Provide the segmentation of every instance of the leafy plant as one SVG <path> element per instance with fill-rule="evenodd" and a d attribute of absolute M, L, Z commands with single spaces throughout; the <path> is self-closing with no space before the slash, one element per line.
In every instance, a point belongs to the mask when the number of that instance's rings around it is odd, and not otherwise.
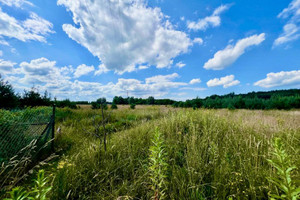
<path fill-rule="evenodd" d="M 33 199 L 38 200 L 45 200 L 47 199 L 47 195 L 51 189 L 51 186 L 47 186 L 48 182 L 47 177 L 45 177 L 44 170 L 39 170 L 36 181 L 34 179 L 35 184 L 33 188 L 32 189 L 34 190 L 30 193 L 33 194 Z"/>
<path fill-rule="evenodd" d="M 165 150 L 165 146 L 163 137 L 161 133 L 159 132 L 158 128 L 156 128 L 154 137 L 152 140 L 153 145 L 150 148 L 150 166 L 149 166 L 151 185 L 151 189 L 153 190 L 154 194 L 152 198 L 156 200 L 163 199 L 167 198 L 166 197 L 165 191 L 167 190 L 167 185 L 168 183 L 166 179 L 167 179 L 167 173 L 168 167 L 167 158 L 167 154 Z"/>
<path fill-rule="evenodd" d="M 277 186 L 277 187 L 281 192 L 283 194 L 272 194 L 270 193 L 269 195 L 271 199 L 282 199 L 295 200 L 299 198 L 300 191 L 300 187 L 296 188 L 294 181 L 291 176 L 291 172 L 296 169 L 296 166 L 292 166 L 291 163 L 289 155 L 286 152 L 284 148 L 284 144 L 282 142 L 280 138 L 275 138 L 275 140 L 273 146 L 274 148 L 272 153 L 274 157 L 273 159 L 269 159 L 268 162 L 276 169 L 278 177 L 269 177 L 269 181 Z"/>
<path fill-rule="evenodd" d="M 13 190 L 9 192 L 10 196 L 10 198 L 3 199 L 6 200 L 27 200 L 29 195 L 29 194 L 24 188 L 20 187 L 16 187 L 12 189 Z"/>
<path fill-rule="evenodd" d="M 47 198 L 47 194 L 48 194 L 52 187 L 48 186 L 48 181 L 44 174 L 44 170 L 39 170 L 38 174 L 37 175 L 37 179 L 34 180 L 34 187 L 30 189 L 32 190 L 26 191 L 24 188 L 20 187 L 13 188 L 12 191 L 9 192 L 10 196 L 10 197 L 3 200 L 46 200 L 50 198 Z"/>

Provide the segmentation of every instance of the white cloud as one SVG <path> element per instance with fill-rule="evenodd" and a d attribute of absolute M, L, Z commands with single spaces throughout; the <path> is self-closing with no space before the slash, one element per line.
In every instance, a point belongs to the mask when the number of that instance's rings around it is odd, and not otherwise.
<path fill-rule="evenodd" d="M 266 78 L 258 81 L 253 84 L 256 86 L 258 86 L 266 88 L 276 87 L 285 86 L 295 86 L 300 87 L 300 70 L 295 70 L 293 71 L 283 71 L 276 73 L 268 73 Z"/>
<path fill-rule="evenodd" d="M 198 79 L 193 79 L 188 83 L 192 84 L 201 83 L 201 81 L 198 77 Z"/>
<path fill-rule="evenodd" d="M 196 22 L 192 21 L 188 21 L 187 24 L 188 29 L 196 31 L 199 30 L 205 31 L 207 28 L 211 27 L 215 27 L 220 26 L 221 22 L 220 14 L 229 9 L 231 5 L 227 4 L 226 5 L 222 5 L 215 9 L 212 15 L 204 18 L 202 19 L 200 19 Z"/>
<path fill-rule="evenodd" d="M 199 91 L 203 91 L 207 90 L 207 88 L 195 87 L 183 87 L 179 89 L 182 90 L 188 90 Z"/>
<path fill-rule="evenodd" d="M 146 1 L 142 0 L 126 0 L 114 1 L 100 0 L 96 1 L 88 0 L 58 0 L 57 4 L 65 6 L 67 10 L 72 12 L 73 16 L 73 20 L 76 26 L 69 24 L 64 24 L 63 29 L 69 37 L 88 49 L 94 56 L 97 56 L 105 68 L 109 70 L 114 70 L 119 73 L 134 71 L 138 65 L 154 65 L 158 68 L 169 67 L 173 62 L 173 58 L 183 53 L 187 52 L 192 43 L 187 34 L 183 32 L 175 30 L 165 15 L 161 12 L 160 8 L 151 8 L 146 5 Z"/>
<path fill-rule="evenodd" d="M 128 91 L 130 96 L 141 97 L 146 97 L 150 96 L 159 97 L 170 94 L 172 89 L 183 87 L 188 85 L 188 83 L 174 81 L 180 76 L 176 73 L 149 77 L 144 80 L 119 78 L 116 83 L 110 82 L 106 84 L 102 84 L 98 82 L 85 82 L 72 79 L 74 72 L 72 66 L 58 67 L 55 61 L 51 61 L 46 58 L 40 58 L 27 62 L 23 62 L 20 64 L 20 68 L 14 68 L 14 70 L 11 74 L 6 73 L 5 79 L 9 81 L 13 84 L 14 88 L 18 89 L 20 92 L 24 89 L 30 89 L 33 85 L 41 91 L 47 90 L 50 93 L 60 99 L 69 98 L 73 100 L 94 100 L 102 96 L 112 99 L 116 95 L 120 96 L 121 95 L 126 96 Z"/>
<path fill-rule="evenodd" d="M 201 38 L 194 38 L 193 43 L 195 43 L 201 45 L 203 44 L 203 39 Z"/>
<path fill-rule="evenodd" d="M 88 66 L 84 64 L 82 64 L 77 67 L 75 72 L 74 75 L 75 78 L 79 78 L 79 77 L 87 74 L 95 70 L 93 64 L 92 66 Z"/>
<path fill-rule="evenodd" d="M 22 0 L 0 0 L 1 3 L 5 5 L 10 6 L 20 7 L 24 5 L 28 5 L 33 6 L 33 5 L 30 1 Z"/>
<path fill-rule="evenodd" d="M 71 70 L 66 67 L 60 68 L 56 66 L 56 61 L 50 61 L 46 58 L 42 57 L 34 60 L 32 60 L 28 63 L 29 62 L 22 62 L 20 65 L 21 68 L 18 71 L 18 73 L 24 75 L 24 77 L 20 79 L 20 82 L 26 84 L 35 84 L 39 85 L 52 84 L 57 84 L 58 82 L 63 83 L 71 77 L 67 76 L 70 71 L 71 73 Z"/>
<path fill-rule="evenodd" d="M 202 91 L 207 90 L 207 88 L 197 87 L 182 87 L 178 89 L 181 90 L 189 90 L 198 91 Z"/>
<path fill-rule="evenodd" d="M 14 65 L 16 65 L 16 63 L 9 61 L 5 61 L 7 60 L 0 59 L 0 73 L 3 73 L 3 75 L 11 73 L 13 73 L 14 69 Z M 2 56 L 2 52 L 1 50 L 1 54 Z"/>
<path fill-rule="evenodd" d="M 9 43 L 8 42 L 4 40 L 2 36 L 0 36 L 0 45 L 9 46 Z"/>
<path fill-rule="evenodd" d="M 172 73 L 174 74 L 164 75 L 159 75 L 148 78 L 145 79 L 145 80 L 147 84 L 154 83 L 158 83 L 169 82 L 174 79 L 179 77 L 180 76 L 176 73 Z"/>
<path fill-rule="evenodd" d="M 256 45 L 256 46 L 263 42 L 265 39 L 265 34 L 263 33 L 259 35 L 255 35 L 239 40 L 234 46 L 229 44 L 226 48 L 215 53 L 213 58 L 208 60 L 204 65 L 205 70 L 206 69 L 219 70 L 223 69 L 228 66 L 235 62 L 242 54 L 244 54 L 246 49 L 251 46 Z"/>
<path fill-rule="evenodd" d="M 293 24 L 286 24 L 283 28 L 284 32 L 274 41 L 274 45 L 277 46 L 294 40 L 298 39 L 300 36 L 299 31 L 299 27 L 297 25 Z"/>
<path fill-rule="evenodd" d="M 284 19 L 288 19 L 286 24 L 285 24 L 283 28 L 283 32 L 274 42 L 273 47 L 276 46 L 277 46 L 296 40 L 300 37 L 300 0 L 293 0 L 289 5 L 289 6 L 282 11 L 277 17 L 280 18 Z"/>
<path fill-rule="evenodd" d="M 43 42 L 47 42 L 45 37 L 49 34 L 55 32 L 52 30 L 53 24 L 48 21 L 40 17 L 36 14 L 35 13 L 31 13 L 29 18 L 24 21 L 20 21 L 13 17 L 3 12 L 1 8 L 0 9 L 0 38 L 4 37 L 13 38 L 20 40 L 24 42 L 32 40 Z M 0 42 L 5 45 L 5 40 L 4 42 Z M 8 44 L 7 41 L 6 44 Z"/>
<path fill-rule="evenodd" d="M 223 86 L 223 88 L 226 88 L 237 85 L 241 82 L 237 80 L 234 80 L 234 75 L 229 75 L 224 77 L 212 79 L 207 82 L 207 85 L 208 87 Z"/>
<path fill-rule="evenodd" d="M 283 19 L 290 17 L 291 15 L 294 19 L 295 18 L 300 15 L 300 0 L 293 0 L 288 6 L 288 7 L 284 9 L 280 14 L 279 12 L 278 18 L 285 18 Z"/>
<path fill-rule="evenodd" d="M 145 65 L 141 65 L 137 68 L 139 69 L 140 69 L 140 70 L 149 68 L 149 66 Z"/>
<path fill-rule="evenodd" d="M 180 68 L 185 67 L 187 65 L 181 61 L 177 63 L 176 62 L 176 66 Z"/>
<path fill-rule="evenodd" d="M 101 64 L 97 67 L 99 68 L 96 72 L 95 70 L 95 75 L 100 75 L 104 73 L 107 73 L 109 70 L 103 65 L 105 64 Z"/>

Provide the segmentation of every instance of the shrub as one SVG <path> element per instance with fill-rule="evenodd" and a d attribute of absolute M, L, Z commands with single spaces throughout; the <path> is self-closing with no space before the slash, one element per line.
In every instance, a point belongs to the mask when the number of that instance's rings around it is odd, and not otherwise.
<path fill-rule="evenodd" d="M 117 105 L 114 103 L 112 103 L 111 108 L 112 109 L 118 109 Z"/>
<path fill-rule="evenodd" d="M 91 102 L 91 108 L 94 109 L 100 109 L 100 104 L 99 104 L 96 102 Z"/>
<path fill-rule="evenodd" d="M 130 108 L 133 109 L 135 109 L 136 104 L 132 104 L 134 103 L 130 104 Z"/>
<path fill-rule="evenodd" d="M 67 107 L 73 109 L 77 109 L 76 103 L 74 102 L 72 102 L 68 99 L 64 99 L 66 100 L 56 101 L 55 102 L 56 106 L 62 108 Z"/>

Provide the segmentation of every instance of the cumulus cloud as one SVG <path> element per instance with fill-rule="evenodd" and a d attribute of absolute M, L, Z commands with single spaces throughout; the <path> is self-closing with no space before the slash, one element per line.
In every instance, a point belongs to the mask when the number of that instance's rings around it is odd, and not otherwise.
<path fill-rule="evenodd" d="M 96 72 L 95 70 L 95 75 L 99 75 L 105 73 L 107 73 L 109 71 L 105 66 L 104 64 L 101 64 L 97 67 L 99 68 Z"/>
<path fill-rule="evenodd" d="M 215 9 L 212 15 L 204 18 L 203 19 L 199 19 L 197 22 L 193 21 L 188 21 L 187 24 L 188 29 L 196 31 L 199 30 L 204 31 L 208 28 L 211 27 L 215 27 L 220 26 L 221 22 L 220 14 L 221 14 L 225 11 L 229 9 L 231 5 L 227 4 L 226 5 L 222 5 Z"/>
<path fill-rule="evenodd" d="M 296 40 L 300 37 L 300 0 L 293 0 L 288 6 L 288 7 L 283 10 L 277 17 L 282 19 L 286 19 L 287 21 L 283 28 L 283 33 L 275 40 L 273 45 L 276 46 L 277 46 Z"/>
<path fill-rule="evenodd" d="M 57 85 L 56 87 L 52 86 L 56 94 L 59 94 L 59 96 L 63 96 L 69 93 L 69 96 L 75 96 L 79 94 L 91 100 L 93 100 L 100 95 L 110 98 L 117 95 L 127 95 L 127 91 L 130 96 L 141 97 L 146 97 L 150 96 L 159 97 L 169 94 L 170 90 L 174 88 L 177 88 L 181 86 L 187 85 L 186 83 L 173 81 L 170 77 L 174 77 L 171 75 L 166 75 L 164 76 L 161 75 L 147 78 L 143 81 L 135 79 L 129 79 L 119 78 L 117 82 L 115 83 L 110 82 L 104 85 L 100 83 L 96 82 L 87 82 L 77 81 L 77 80 L 73 82 L 69 81 L 69 86 L 67 87 L 72 89 L 62 91 L 61 85 Z M 162 77 L 164 81 L 160 83 L 157 79 L 157 77 Z"/>
<path fill-rule="evenodd" d="M 0 59 L 0 73 L 4 74 L 3 75 L 11 73 L 15 72 L 14 71 L 14 65 L 16 65 L 16 63 L 9 61 L 5 61 L 7 60 Z M 2 52 L 1 53 L 2 55 Z"/>
<path fill-rule="evenodd" d="M 158 83 L 169 82 L 174 79 L 179 77 L 180 76 L 176 73 L 172 73 L 174 74 L 164 75 L 159 75 L 148 78 L 145 79 L 146 83 Z"/>
<path fill-rule="evenodd" d="M 75 78 L 79 78 L 79 77 L 87 74 L 95 70 L 93 64 L 92 66 L 88 66 L 84 64 L 82 64 L 77 67 L 75 72 L 74 75 Z"/>
<path fill-rule="evenodd" d="M 176 62 L 176 66 L 180 68 L 185 67 L 187 65 L 181 61 L 177 63 Z"/>
<path fill-rule="evenodd" d="M 239 40 L 234 46 L 229 44 L 226 48 L 215 53 L 213 58 L 209 59 L 204 65 L 205 70 L 206 69 L 219 70 L 223 69 L 228 66 L 235 62 L 240 56 L 244 54 L 246 49 L 251 46 L 256 46 L 263 42 L 265 39 L 265 34 L 263 33 L 259 35 L 255 35 Z"/>
<path fill-rule="evenodd" d="M 20 7 L 24 5 L 28 5 L 33 6 L 33 5 L 30 1 L 22 0 L 0 0 L 1 3 L 5 5 L 10 6 Z"/>
<path fill-rule="evenodd" d="M 285 86 L 295 86 L 299 87 L 300 85 L 300 70 L 296 70 L 292 71 L 283 71 L 275 73 L 268 73 L 266 78 L 258 81 L 253 84 L 256 86 L 258 86 L 266 88 L 276 87 Z"/>
<path fill-rule="evenodd" d="M 38 16 L 37 14 L 33 13 L 30 14 L 29 18 L 24 21 L 17 20 L 17 19 L 13 17 L 2 11 L 1 7 L 0 9 L 0 37 L 3 37 L 14 38 L 24 42 L 32 40 L 43 42 L 46 42 L 46 36 L 51 33 L 54 33 L 53 29 L 52 31 L 53 26 L 50 22 Z"/>
<path fill-rule="evenodd" d="M 74 75 L 78 68 L 78 66 L 74 73 L 72 66 L 58 67 L 56 61 L 51 61 L 43 57 L 41 58 L 35 59 L 28 62 L 22 62 L 19 68 L 15 68 L 11 74 L 6 73 L 5 79 L 11 82 L 13 86 L 21 91 L 24 89 L 30 89 L 33 85 L 41 91 L 47 90 L 50 93 L 60 99 L 66 98 L 70 98 L 73 100 L 94 100 L 100 96 L 98 95 L 104 96 L 110 99 L 117 95 L 126 95 L 128 91 L 130 96 L 141 97 L 146 97 L 150 96 L 159 97 L 170 94 L 172 89 L 188 86 L 188 83 L 176 81 L 180 76 L 176 73 L 164 75 L 158 75 L 146 78 L 144 80 L 119 78 L 115 83 L 111 82 L 104 84 L 97 82 L 89 82 L 74 80 Z M 91 66 L 85 66 L 82 68 L 91 68 Z M 11 70 L 11 68 L 7 68 L 6 70 Z"/>
<path fill-rule="evenodd" d="M 64 24 L 63 29 L 69 37 L 89 50 L 95 56 L 97 56 L 105 68 L 109 70 L 113 70 L 119 73 L 134 71 L 138 65 L 153 65 L 159 68 L 168 67 L 173 63 L 173 59 L 179 55 L 188 51 L 189 46 L 193 43 L 186 33 L 175 30 L 167 17 L 161 12 L 160 8 L 151 8 L 147 6 L 146 1 L 142 0 L 122 0 L 118 1 L 108 0 L 100 0 L 96 1 L 88 0 L 58 0 L 57 4 L 64 6 L 73 14 L 73 20 L 76 25 Z"/>
<path fill-rule="evenodd" d="M 223 86 L 223 88 L 226 88 L 237 85 L 241 82 L 237 80 L 234 80 L 235 76 L 233 75 L 229 75 L 224 77 L 212 79 L 207 82 L 207 85 L 208 87 Z"/>
<path fill-rule="evenodd" d="M 20 68 L 18 73 L 24 75 L 24 77 L 20 79 L 20 82 L 26 84 L 36 84 L 40 85 L 49 84 L 57 84 L 57 82 L 63 83 L 71 77 L 67 76 L 66 76 L 71 70 L 66 67 L 60 68 L 56 66 L 56 61 L 50 61 L 46 58 L 42 57 L 42 58 L 35 59 L 30 61 L 31 62 L 24 62 L 20 63 Z"/>
<path fill-rule="evenodd" d="M 198 77 L 198 79 L 193 79 L 188 83 L 192 84 L 201 83 L 201 81 Z"/>

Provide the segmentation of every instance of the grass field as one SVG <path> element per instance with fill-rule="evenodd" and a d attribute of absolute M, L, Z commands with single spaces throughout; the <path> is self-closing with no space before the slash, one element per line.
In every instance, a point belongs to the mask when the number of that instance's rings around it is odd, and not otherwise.
<path fill-rule="evenodd" d="M 52 188 L 48 195 L 52 199 L 218 199 L 268 199 L 271 194 L 282 195 L 286 193 L 274 182 L 275 178 L 284 185 L 287 175 L 291 177 L 287 187 L 291 192 L 293 188 L 299 187 L 300 173 L 300 111 L 274 111 L 222 110 L 186 109 L 161 106 L 137 106 L 133 111 L 126 106 L 119 106 L 118 110 L 109 110 L 105 111 L 108 121 L 105 128 L 107 132 L 107 152 L 103 147 L 103 126 L 96 126 L 103 121 L 99 110 L 91 110 L 89 106 L 81 105 L 78 110 L 59 109 L 57 113 L 57 122 L 56 127 L 60 129 L 55 138 L 55 147 L 59 157 L 51 162 L 49 166 L 45 168 L 45 174 L 49 178 Z M 274 165 L 282 157 L 281 168 L 287 169 L 293 166 L 297 167 L 283 177 Z M 274 143 L 275 138 L 279 138 L 281 142 Z M 98 128 L 98 137 L 93 135 Z"/>

